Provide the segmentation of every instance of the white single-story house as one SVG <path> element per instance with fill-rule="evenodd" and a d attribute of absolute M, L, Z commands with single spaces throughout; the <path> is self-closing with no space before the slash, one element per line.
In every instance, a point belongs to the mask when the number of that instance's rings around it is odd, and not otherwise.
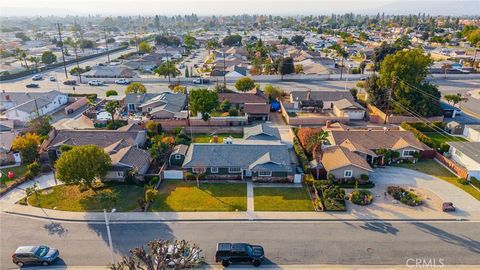
<path fill-rule="evenodd" d="M 468 173 L 468 178 L 473 177 L 480 179 L 480 142 L 447 142 L 450 146 L 449 152 L 451 155 L 451 159 L 458 163 L 467 169 Z"/>
<path fill-rule="evenodd" d="M 463 135 L 469 139 L 470 140 L 476 142 L 480 142 L 480 125 L 465 125 L 463 132 Z"/>
<path fill-rule="evenodd" d="M 5 100 L 4 108 L 6 109 L 5 114 L 8 119 L 26 122 L 36 117 L 48 114 L 55 111 L 60 108 L 68 102 L 68 94 L 54 90 L 54 91 L 39 93 L 2 93 L 2 102 Z"/>

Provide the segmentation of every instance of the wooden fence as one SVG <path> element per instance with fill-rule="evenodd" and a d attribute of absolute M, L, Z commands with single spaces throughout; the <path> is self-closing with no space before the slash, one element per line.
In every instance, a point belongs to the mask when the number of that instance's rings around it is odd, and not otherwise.
<path fill-rule="evenodd" d="M 451 170 L 458 176 L 461 178 L 467 179 L 468 175 L 468 171 L 462 166 L 455 162 L 450 159 L 449 159 L 437 152 L 435 152 L 435 159 L 437 160 Z"/>

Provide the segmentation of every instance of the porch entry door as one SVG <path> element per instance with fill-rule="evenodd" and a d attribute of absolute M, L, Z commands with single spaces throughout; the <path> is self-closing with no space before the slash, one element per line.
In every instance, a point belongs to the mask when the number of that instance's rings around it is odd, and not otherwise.
<path fill-rule="evenodd" d="M 251 170 L 244 170 L 244 173 L 245 177 L 251 177 L 252 175 L 252 174 Z"/>

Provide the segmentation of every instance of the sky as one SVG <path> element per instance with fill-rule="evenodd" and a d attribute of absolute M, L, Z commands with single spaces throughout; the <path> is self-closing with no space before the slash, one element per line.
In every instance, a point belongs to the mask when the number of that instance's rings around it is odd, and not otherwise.
<path fill-rule="evenodd" d="M 12 16 L 81 15 L 149 15 L 160 14 L 164 15 L 185 14 L 195 13 L 201 15 L 263 14 L 284 15 L 310 15 L 353 12 L 353 13 L 372 14 L 384 12 L 388 14 L 416 14 L 425 12 L 434 15 L 480 15 L 480 0 L 343 0 L 244 0 L 132 0 L 81 0 L 77 2 L 62 0 L 2 0 L 0 4 L 0 17 Z"/>

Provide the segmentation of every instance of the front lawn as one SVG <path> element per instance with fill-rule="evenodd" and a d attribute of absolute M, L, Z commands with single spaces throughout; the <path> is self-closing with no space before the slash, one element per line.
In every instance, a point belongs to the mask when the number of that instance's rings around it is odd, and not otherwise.
<path fill-rule="evenodd" d="M 313 205 L 307 190 L 304 188 L 282 188 L 258 187 L 254 189 L 254 210 L 257 211 L 313 211 Z"/>
<path fill-rule="evenodd" d="M 410 169 L 419 171 L 436 177 L 446 181 L 460 188 L 474 197 L 478 200 L 480 200 L 480 192 L 470 185 L 465 185 L 458 183 L 458 177 L 457 177 L 447 169 L 432 159 L 425 160 L 421 160 L 415 164 L 411 164 L 405 163 L 395 164 L 394 166 L 402 167 Z"/>
<path fill-rule="evenodd" d="M 90 211 L 103 211 L 104 208 L 109 209 L 114 208 L 121 212 L 132 211 L 139 208 L 138 200 L 143 197 L 144 187 L 133 185 L 120 184 L 116 185 L 108 185 L 94 190 L 88 189 L 82 191 L 78 185 L 61 185 L 41 191 L 38 202 L 35 195 L 28 197 L 28 203 L 33 206 L 66 211 L 75 211 L 79 212 Z"/>
<path fill-rule="evenodd" d="M 1 169 L 2 173 L 0 180 L 0 182 L 3 186 L 3 184 L 9 185 L 7 184 L 18 179 L 24 176 L 26 171 L 27 171 L 27 165 L 22 165 L 20 166 L 7 168 Z M 11 179 L 10 180 L 7 176 L 10 171 L 14 173 L 14 177 Z"/>
<path fill-rule="evenodd" d="M 246 184 L 242 183 L 201 183 L 198 189 L 195 181 L 186 182 L 181 180 L 167 180 L 161 183 L 159 190 L 159 195 L 150 206 L 149 211 L 155 212 L 160 211 L 172 212 L 217 211 L 246 211 L 247 206 L 246 193 Z"/>
<path fill-rule="evenodd" d="M 209 134 L 194 134 L 193 137 L 193 142 L 196 143 L 208 143 L 212 141 L 213 140 L 213 136 Z M 237 138 L 243 138 L 243 134 L 233 133 L 222 133 L 220 134 L 216 134 L 218 137 L 218 143 L 222 143 L 224 138 L 228 137 Z"/>
<path fill-rule="evenodd" d="M 467 141 L 465 138 L 454 136 L 449 135 L 445 134 L 440 134 L 436 132 L 422 132 L 431 139 L 435 144 L 436 145 L 440 145 L 443 143 L 444 143 L 452 141 L 461 141 L 459 142 Z"/>

